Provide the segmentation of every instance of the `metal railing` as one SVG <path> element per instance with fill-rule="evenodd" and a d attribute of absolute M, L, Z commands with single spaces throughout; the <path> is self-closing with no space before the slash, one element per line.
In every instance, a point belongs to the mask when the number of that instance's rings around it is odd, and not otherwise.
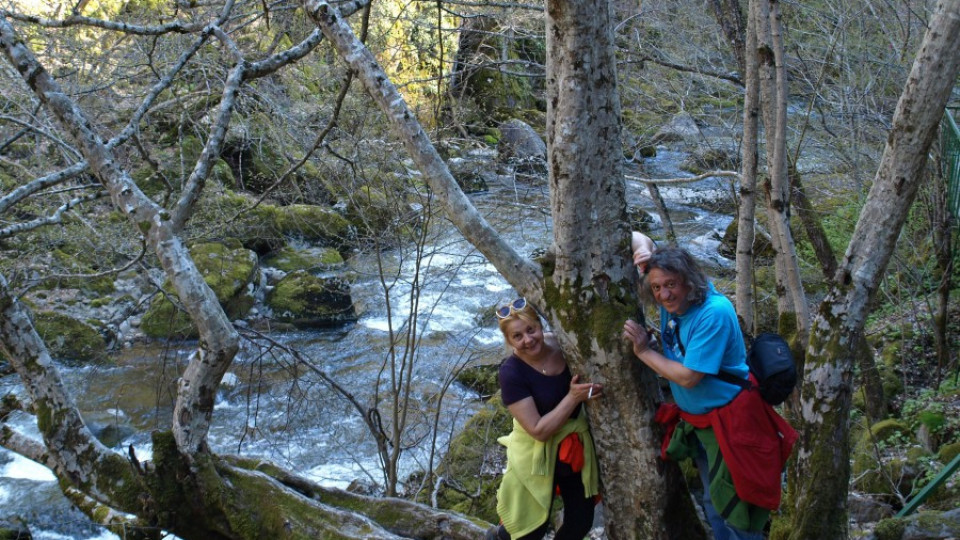
<path fill-rule="evenodd" d="M 948 209 L 955 218 L 960 218 L 960 130 L 954 117 L 955 112 L 960 112 L 960 106 L 951 106 L 946 108 L 941 124 L 941 142 L 943 173 L 947 183 L 948 197 Z M 918 493 L 908 501 L 902 509 L 895 516 L 901 518 L 910 515 L 926 500 L 929 495 L 947 481 L 960 467 L 960 455 L 956 455 L 937 475 L 937 476 Z"/>
<path fill-rule="evenodd" d="M 941 145 L 943 160 L 943 174 L 947 181 L 948 197 L 948 209 L 955 218 L 960 218 L 960 134 L 954 114 L 960 111 L 960 106 L 946 108 L 941 125 Z"/>

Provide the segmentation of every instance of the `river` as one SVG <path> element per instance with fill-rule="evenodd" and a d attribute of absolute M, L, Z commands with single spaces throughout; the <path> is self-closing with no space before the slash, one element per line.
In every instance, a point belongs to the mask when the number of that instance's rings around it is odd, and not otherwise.
<path fill-rule="evenodd" d="M 414 402 L 427 405 L 415 411 L 410 432 L 412 448 L 401 459 L 401 477 L 425 469 L 480 404 L 477 394 L 449 381 L 462 365 L 497 361 L 505 352 L 490 309 L 515 297 L 512 287 L 443 219 L 435 219 L 418 274 L 410 245 L 385 254 L 382 265 L 396 276 L 389 283 L 393 313 L 388 314 L 377 262 L 370 254 L 350 258 L 348 263 L 356 278 L 350 289 L 359 317 L 358 322 L 336 329 L 271 333 L 267 341 L 245 331 L 243 347 L 219 391 L 209 441 L 214 451 L 262 457 L 327 486 L 346 487 L 356 481 L 367 487 L 383 483 L 376 446 L 357 410 L 316 374 L 318 370 L 333 379 L 361 403 L 372 402 L 378 379 L 388 373 L 389 327 L 402 321 L 415 274 L 420 276 L 416 351 L 412 374 Z M 124 453 L 131 445 L 140 461 L 151 459 L 150 430 L 168 429 L 175 381 L 193 347 L 153 344 L 134 347 L 118 353 L 110 364 L 79 368 L 61 367 L 66 386 L 74 390 L 86 422 L 105 443 Z M 37 539 L 105 539 L 117 537 L 90 522 L 64 499 L 49 469 L 0 448 L 0 523 L 23 518 Z M 550 224 L 545 182 L 539 186 L 498 184 L 470 196 L 475 205 L 521 254 L 530 254 L 549 246 Z M 727 197 L 726 180 L 708 179 L 689 186 L 662 188 L 681 243 L 702 258 L 725 267 L 731 263 L 716 254 L 719 236 L 732 218 L 684 204 L 694 198 L 700 200 Z M 662 149 L 656 158 L 646 161 L 640 175 L 660 178 L 690 176 L 677 169 L 685 154 Z M 628 204 L 653 209 L 643 184 L 627 181 Z M 9 423 L 19 431 L 37 437 L 33 418 L 20 414 Z M 0 394 L 23 391 L 14 375 L 0 380 Z M 431 423 L 436 407 L 442 408 L 434 439 Z M 296 350 L 303 362 L 296 361 L 284 348 Z"/>

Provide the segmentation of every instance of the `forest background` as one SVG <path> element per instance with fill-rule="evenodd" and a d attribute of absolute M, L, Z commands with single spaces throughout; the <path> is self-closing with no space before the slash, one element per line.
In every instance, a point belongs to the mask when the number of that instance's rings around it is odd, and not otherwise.
<path fill-rule="evenodd" d="M 460 189 L 482 193 L 497 182 L 550 187 L 550 216 L 561 223 L 566 156 L 590 153 L 591 145 L 573 146 L 563 114 L 602 117 L 597 167 L 579 166 L 604 178 L 568 200 L 593 201 L 624 176 L 647 186 L 652 208 L 613 208 L 602 245 L 623 261 L 592 263 L 616 283 L 626 281 L 624 231 L 643 226 L 663 242 L 675 241 L 671 209 L 641 165 L 680 142 L 691 154 L 684 180 L 658 179 L 661 186 L 710 179 L 730 196 L 710 199 L 713 211 L 736 215 L 723 240 L 738 269 L 711 268 L 723 291 L 753 296 L 737 304 L 747 334 L 775 328 L 793 337 L 802 369 L 815 316 L 797 306 L 830 300 L 853 239 L 873 188 L 881 185 L 885 146 L 895 139 L 895 109 L 935 13 L 956 13 L 957 2 L 767 4 L 772 47 L 751 47 L 747 21 L 762 2 L 598 3 L 575 24 L 596 20 L 596 57 L 556 59 L 557 65 L 605 64 L 608 49 L 617 66 L 596 76 L 603 86 L 595 101 L 563 102 L 542 6 L 473 3 L 341 4 L 369 58 L 315 4 L 80 2 L 75 5 L 17 2 L 5 6 L 0 163 L 6 358 L 10 391 L 1 410 L 3 446 L 52 467 L 73 502 L 93 519 L 125 534 L 262 538 L 273 526 L 340 537 L 474 537 L 483 526 L 444 510 L 490 522 L 497 469 L 495 436 L 507 430 L 495 401 L 473 420 L 467 440 L 450 448 L 480 452 L 403 478 L 400 457 L 416 442 L 436 437 L 436 423 L 407 421 L 441 414 L 446 386 L 422 404 L 414 396 L 419 277 L 400 274 L 390 252 L 425 261 L 430 222 L 471 214 L 436 177 L 455 179 Z M 843 484 L 802 488 L 802 463 L 791 472 L 785 513 L 775 523 L 770 537 L 839 538 L 848 535 L 848 510 L 859 525 L 890 516 L 937 476 L 959 453 L 955 217 L 951 217 L 939 146 L 921 148 L 916 197 L 888 256 L 874 252 L 882 272 L 864 309 L 863 327 L 837 337 L 851 362 L 836 364 L 837 381 L 807 376 L 802 397 L 816 404 L 838 387 L 840 420 L 803 419 L 800 397 L 784 409 L 812 444 L 847 464 L 822 470 Z M 371 261 L 392 316 L 375 397 L 365 402 L 314 363 L 289 350 L 290 365 L 349 401 L 381 456 L 382 473 L 367 494 L 337 491 L 263 463 L 210 452 L 206 439 L 217 392 L 236 353 L 238 331 L 262 352 L 281 348 L 272 332 L 347 324 L 358 317 L 343 259 Z M 533 263 L 521 261 L 478 226 L 470 239 L 518 291 L 537 303 L 566 338 L 572 364 L 645 403 L 657 396 L 651 377 L 609 359 L 611 322 L 633 311 L 632 292 L 593 288 L 589 297 L 542 285 L 565 269 L 565 222 Z M 156 391 L 177 402 L 162 410 L 149 461 L 90 432 L 56 373 L 57 364 L 112 362 L 132 342 L 171 344 L 199 338 L 176 366 L 180 386 Z M 674 471 L 655 472 L 643 497 L 662 500 L 659 511 L 648 510 L 625 475 L 637 462 L 612 465 L 635 445 L 650 464 L 654 429 L 627 397 L 592 416 L 605 455 L 610 537 L 664 538 L 688 521 L 667 510 Z M 784 117 L 765 116 L 758 192 L 749 189 L 750 50 L 768 51 L 784 74 L 781 95 L 761 94 L 765 103 L 784 107 Z M 759 237 L 770 230 L 771 252 L 749 242 L 756 267 L 740 272 L 745 201 L 758 194 L 773 211 L 757 214 Z M 392 117 L 369 81 L 381 80 L 358 64 L 374 57 L 409 106 Z M 956 509 L 957 484 L 947 481 L 925 502 L 929 510 Z M 624 436 L 609 435 L 613 410 L 641 427 Z M 816 426 L 834 423 L 843 451 L 816 439 Z M 956 59 L 943 58 L 946 68 L 927 74 L 953 88 Z M 9 425 L 34 416 L 42 444 Z M 452 372 L 492 358 L 461 351 Z M 577 316 L 603 344 L 603 354 L 585 344 Z M 267 492 L 278 499 L 276 512 L 253 512 Z M 816 500 L 841 501 L 840 509 L 818 514 Z M 492 212 L 523 215 L 522 204 L 500 204 Z M 884 527 L 902 535 L 909 525 L 893 518 Z M 582 317 L 561 312 L 570 301 L 584 308 Z M 272 352 L 242 359 L 251 365 L 270 359 Z M 391 283 L 410 282 L 400 301 Z M 613 298 L 614 314 L 593 305 Z M 795 283 L 781 256 L 793 257 Z M 412 118 L 425 130 L 404 132 Z M 477 319 L 490 325 L 489 309 Z"/>

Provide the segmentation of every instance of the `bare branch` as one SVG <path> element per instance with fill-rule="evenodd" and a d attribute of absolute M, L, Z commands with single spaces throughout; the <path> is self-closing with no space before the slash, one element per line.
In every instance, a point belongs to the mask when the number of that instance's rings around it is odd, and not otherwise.
<path fill-rule="evenodd" d="M 89 26 L 133 35 L 156 36 L 174 33 L 185 34 L 197 32 L 204 28 L 205 22 L 187 23 L 177 21 L 155 26 L 145 26 L 88 17 L 74 14 L 64 19 L 52 19 L 4 10 L 0 12 L 0 16 L 48 28 L 66 28 L 76 26 Z M 234 0 L 227 0 L 218 18 L 218 23 L 221 24 L 226 20 L 233 8 Z"/>
<path fill-rule="evenodd" d="M 654 56 L 648 55 L 635 55 L 628 52 L 629 63 L 638 63 L 649 62 L 678 71 L 712 77 L 717 79 L 729 81 L 741 87 L 745 84 L 740 77 L 734 74 L 724 73 L 706 70 L 696 66 L 689 66 L 670 62 Z"/>
<path fill-rule="evenodd" d="M 0 19 L 0 45 L 8 58 L 34 92 L 73 138 L 98 178 L 109 191 L 115 207 L 124 213 L 134 227 L 145 235 L 199 331 L 199 347 L 181 379 L 174 417 L 174 436 L 181 451 L 188 456 L 206 449 L 206 439 L 213 413 L 215 390 L 238 350 L 237 335 L 213 292 L 196 267 L 187 249 L 169 221 L 167 213 L 142 192 L 126 171 L 119 168 L 118 161 L 93 128 L 83 111 L 67 97 L 55 80 L 37 60 L 5 19 Z"/>
<path fill-rule="evenodd" d="M 712 171 L 689 177 L 685 177 L 661 179 L 656 179 L 640 177 L 629 175 L 623 175 L 627 179 L 642 182 L 648 184 L 655 184 L 659 185 L 672 184 L 681 184 L 690 183 L 706 179 L 712 177 L 729 177 L 740 178 L 740 173 L 733 171 Z"/>
<path fill-rule="evenodd" d="M 0 428 L 0 446 L 47 467 L 53 469 L 57 465 L 42 442 L 16 431 L 3 424 Z"/>
<path fill-rule="evenodd" d="M 58 208 L 54 213 L 48 216 L 30 221 L 15 224 L 5 228 L 0 229 L 0 239 L 7 238 L 26 231 L 33 230 L 48 225 L 61 223 L 63 214 L 72 208 L 86 202 L 99 199 L 107 195 L 103 190 L 98 192 L 89 194 L 82 197 L 74 198 Z"/>
<path fill-rule="evenodd" d="M 79 152 L 60 138 L 45 130 L 17 118 L 5 115 L 0 115 L 0 120 L 2 120 L 17 124 L 46 138 L 52 141 L 76 156 L 79 156 Z"/>
<path fill-rule="evenodd" d="M 184 226 L 191 215 L 215 161 L 219 158 L 221 148 L 227 132 L 237 96 L 244 78 L 246 64 L 241 57 L 240 61 L 231 72 L 224 86 L 219 112 L 206 143 L 186 184 L 180 199 L 172 213 L 171 226 L 174 231 L 180 231 Z M 223 40 L 232 43 L 227 36 L 217 29 L 213 30 Z M 239 55 L 239 51 L 234 45 L 233 50 Z"/>
<path fill-rule="evenodd" d="M 150 36 L 155 36 L 173 33 L 187 34 L 201 30 L 205 24 L 201 22 L 195 23 L 186 23 L 178 21 L 156 26 L 145 26 L 88 17 L 77 15 L 72 15 L 64 19 L 52 19 L 9 11 L 5 11 L 4 15 L 11 19 L 48 28 L 65 28 L 79 26 L 89 26 L 128 34 Z"/>

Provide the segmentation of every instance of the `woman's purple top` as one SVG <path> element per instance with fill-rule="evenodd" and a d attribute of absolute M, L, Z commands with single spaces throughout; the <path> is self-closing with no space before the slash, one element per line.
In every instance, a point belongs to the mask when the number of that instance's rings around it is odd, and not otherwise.
<path fill-rule="evenodd" d="M 551 411 L 559 404 L 569 391 L 572 375 L 568 366 L 560 375 L 545 375 L 530 366 L 513 354 L 504 360 L 499 369 L 499 379 L 502 401 L 506 407 L 528 397 L 533 397 L 539 416 L 544 416 Z M 575 417 L 579 410 L 578 406 L 570 417 Z"/>

